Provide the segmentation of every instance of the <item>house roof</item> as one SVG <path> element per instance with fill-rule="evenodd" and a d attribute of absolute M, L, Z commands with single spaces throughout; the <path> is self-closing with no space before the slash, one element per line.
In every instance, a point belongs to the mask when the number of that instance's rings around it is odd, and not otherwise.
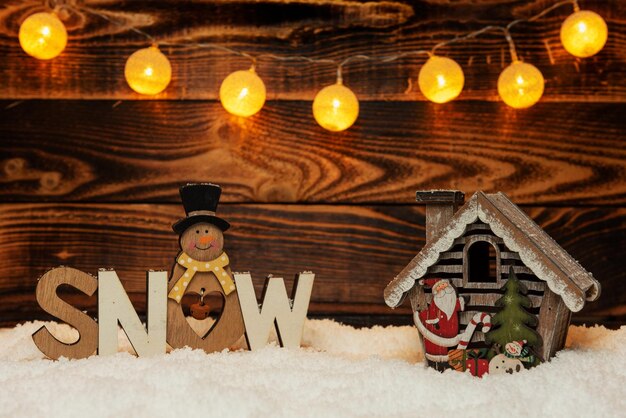
<path fill-rule="evenodd" d="M 571 311 L 576 312 L 582 309 L 586 301 L 596 300 L 600 293 L 600 283 L 587 271 L 503 193 L 487 194 L 479 191 L 474 194 L 467 203 L 456 212 L 445 227 L 438 232 L 413 259 L 386 287 L 384 293 L 385 302 L 391 307 L 396 307 L 401 303 L 406 292 L 414 286 L 415 282 L 425 275 L 429 267 L 438 262 L 441 253 L 448 250 L 453 246 L 454 240 L 464 234 L 466 226 L 479 220 L 489 225 L 494 234 L 501 238 L 509 249 L 518 253 L 523 263 L 541 280 L 545 281 L 550 290 L 561 296 L 565 304 Z"/>

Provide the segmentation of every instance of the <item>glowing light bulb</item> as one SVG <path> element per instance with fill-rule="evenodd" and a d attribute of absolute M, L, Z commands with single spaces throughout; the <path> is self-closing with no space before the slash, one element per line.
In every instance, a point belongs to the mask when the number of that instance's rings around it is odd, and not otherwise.
<path fill-rule="evenodd" d="M 354 124 L 359 114 L 359 104 L 357 96 L 348 88 L 339 82 L 325 87 L 316 94 L 313 103 L 313 114 L 315 119 L 320 126 L 330 131 L 337 132 L 345 130 Z"/>
<path fill-rule="evenodd" d="M 171 78 L 171 66 L 167 57 L 155 46 L 141 49 L 135 52 L 127 59 L 125 67 L 125 77 L 128 84 L 135 92 L 146 95 L 155 95 L 164 91 L 170 82 Z"/>
<path fill-rule="evenodd" d="M 43 12 L 34 14 L 25 19 L 21 25 L 19 32 L 19 41 L 22 48 L 27 54 L 41 60 L 47 60 L 55 58 L 65 49 L 67 42 L 67 32 L 65 26 L 55 14 Z"/>
<path fill-rule="evenodd" d="M 519 61 L 513 61 L 500 75 L 498 81 L 498 92 L 504 102 L 511 107 L 519 109 L 530 107 L 539 101 L 543 94 L 544 88 L 544 79 L 542 74 L 535 66 Z"/>
<path fill-rule="evenodd" d="M 462 91 L 464 84 L 464 74 L 460 66 L 453 60 L 449 58 L 436 56 L 431 56 L 420 70 L 418 78 L 419 87 L 421 91 L 428 100 L 437 103 L 445 103 L 450 101 L 457 97 Z"/>
<path fill-rule="evenodd" d="M 589 11 L 577 11 L 571 15 L 562 23 L 560 36 L 563 46 L 569 53 L 577 57 L 584 58 L 594 55 L 600 51 L 606 43 L 608 36 L 608 30 L 607 25 L 603 18 L 595 12 Z"/>
<path fill-rule="evenodd" d="M 253 68 L 249 70 L 242 70 L 234 72 L 225 78 L 221 85 L 219 94 L 220 100 L 224 108 L 230 113 L 237 116 L 248 117 L 253 115 L 260 111 L 264 104 L 266 99 L 266 88 L 261 78 L 255 72 Z"/>

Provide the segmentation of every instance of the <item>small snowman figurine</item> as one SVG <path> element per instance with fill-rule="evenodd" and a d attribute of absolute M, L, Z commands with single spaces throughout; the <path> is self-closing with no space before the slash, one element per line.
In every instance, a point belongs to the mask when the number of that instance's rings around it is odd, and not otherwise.
<path fill-rule="evenodd" d="M 229 265 L 229 256 L 223 251 L 224 240 L 223 233 L 231 226 L 227 221 L 217 216 L 216 212 L 221 193 L 220 186 L 208 183 L 188 184 L 180 188 L 181 199 L 187 216 L 174 224 L 173 229 L 180 237 L 179 241 L 181 250 L 176 259 L 168 286 L 168 316 L 167 339 L 169 344 L 175 348 L 187 346 L 209 352 L 220 351 L 233 345 L 244 335 L 244 326 L 235 284 Z M 208 316 L 209 310 L 203 299 L 210 293 L 219 293 L 224 297 L 223 311 L 215 324 L 203 335 L 198 335 L 188 324 L 180 302 L 185 294 L 196 294 L 199 301 L 191 306 L 191 313 L 197 319 L 202 319 Z"/>
<path fill-rule="evenodd" d="M 534 365 L 536 361 L 536 357 L 534 351 L 528 345 L 528 340 L 521 340 L 519 341 L 513 341 L 506 344 L 504 353 L 507 357 L 517 359 L 524 363 L 526 363 L 530 366 Z"/>

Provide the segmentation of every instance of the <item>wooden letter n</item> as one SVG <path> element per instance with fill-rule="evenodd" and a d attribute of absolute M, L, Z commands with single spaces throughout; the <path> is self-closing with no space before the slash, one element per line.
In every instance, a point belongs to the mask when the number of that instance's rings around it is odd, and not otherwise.
<path fill-rule="evenodd" d="M 98 354 L 104 355 L 115 354 L 118 350 L 118 321 L 138 356 L 148 356 L 166 353 L 167 297 L 167 271 L 149 271 L 147 277 L 147 332 L 134 309 L 130 300 L 114 270 L 101 270 L 98 274 L 99 287 L 98 292 L 99 339 Z"/>

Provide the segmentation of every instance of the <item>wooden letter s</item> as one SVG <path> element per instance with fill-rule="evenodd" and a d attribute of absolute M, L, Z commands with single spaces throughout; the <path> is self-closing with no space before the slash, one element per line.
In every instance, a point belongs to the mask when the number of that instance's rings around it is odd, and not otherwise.
<path fill-rule="evenodd" d="M 32 335 L 34 343 L 43 354 L 52 359 L 63 357 L 74 359 L 85 358 L 95 353 L 98 345 L 98 326 L 94 319 L 59 298 L 56 292 L 59 285 L 67 284 L 92 297 L 99 284 L 95 278 L 79 270 L 67 267 L 58 267 L 46 273 L 40 278 L 36 290 L 36 299 L 43 310 L 50 314 L 67 323 L 79 331 L 79 339 L 73 343 L 67 344 L 60 341 L 53 336 L 44 325 Z"/>

